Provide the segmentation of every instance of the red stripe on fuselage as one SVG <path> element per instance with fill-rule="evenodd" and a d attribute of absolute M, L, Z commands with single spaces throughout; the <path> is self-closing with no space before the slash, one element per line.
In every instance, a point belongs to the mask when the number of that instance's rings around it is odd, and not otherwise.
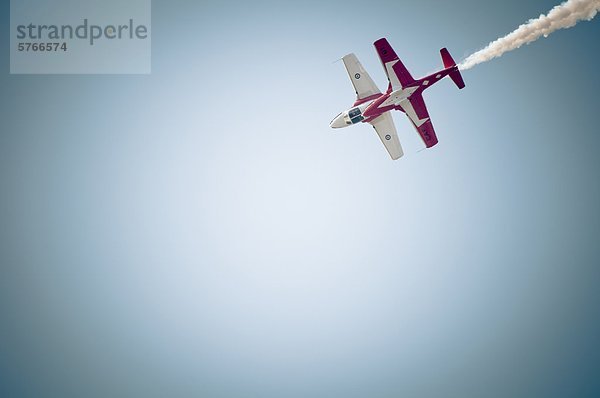
<path fill-rule="evenodd" d="M 369 101 L 374 100 L 378 98 L 384 94 L 379 93 L 378 94 L 374 94 L 370 96 L 366 97 L 362 99 L 358 99 L 354 102 L 353 107 L 355 107 Z"/>

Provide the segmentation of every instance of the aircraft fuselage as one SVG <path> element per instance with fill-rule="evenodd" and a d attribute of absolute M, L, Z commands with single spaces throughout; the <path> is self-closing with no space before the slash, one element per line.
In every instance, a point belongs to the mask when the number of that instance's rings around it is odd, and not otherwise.
<path fill-rule="evenodd" d="M 378 94 L 356 101 L 351 108 L 338 114 L 330 123 L 330 128 L 342 128 L 354 125 L 360 123 L 369 123 L 384 113 L 392 110 L 396 110 L 407 113 L 403 108 L 402 104 L 410 106 L 406 101 L 415 93 L 419 94 L 432 85 L 450 73 L 456 67 L 450 67 L 429 75 L 416 81 L 409 86 L 394 90 L 389 83 L 387 93 Z"/>

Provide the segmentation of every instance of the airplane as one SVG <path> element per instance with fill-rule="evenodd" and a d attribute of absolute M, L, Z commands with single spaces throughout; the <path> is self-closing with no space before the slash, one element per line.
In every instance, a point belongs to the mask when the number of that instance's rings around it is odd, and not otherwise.
<path fill-rule="evenodd" d="M 422 95 L 423 91 L 448 75 L 459 89 L 465 88 L 465 84 L 455 62 L 446 48 L 439 50 L 445 68 L 415 81 L 386 39 L 382 38 L 373 43 L 387 76 L 389 84 L 386 92 L 382 93 L 353 53 L 346 55 L 342 59 L 356 92 L 356 100 L 351 109 L 340 113 L 330 122 L 330 127 L 335 129 L 347 127 L 361 122 L 371 124 L 376 131 L 380 139 L 393 160 L 399 159 L 403 153 L 390 110 L 398 110 L 405 113 L 421 137 L 426 147 L 429 148 L 437 144 L 438 140 Z"/>

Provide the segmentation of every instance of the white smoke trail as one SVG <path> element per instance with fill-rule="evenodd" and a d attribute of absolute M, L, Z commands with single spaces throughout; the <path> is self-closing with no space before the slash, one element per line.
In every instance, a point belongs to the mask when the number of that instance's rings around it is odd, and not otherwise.
<path fill-rule="evenodd" d="M 492 42 L 483 49 L 472 54 L 459 64 L 459 68 L 463 70 L 469 69 L 476 65 L 500 56 L 507 52 L 518 48 L 525 44 L 529 44 L 542 36 L 546 37 L 556 30 L 569 28 L 573 26 L 578 22 L 582 20 L 591 20 L 597 13 L 600 9 L 600 0 L 569 0 L 556 6 L 545 15 L 541 15 L 537 19 L 532 19 L 507 35 Z"/>

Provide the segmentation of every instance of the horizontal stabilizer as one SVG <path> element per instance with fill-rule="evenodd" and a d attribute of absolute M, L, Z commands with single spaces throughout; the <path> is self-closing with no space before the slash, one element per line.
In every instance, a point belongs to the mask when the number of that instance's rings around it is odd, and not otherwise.
<path fill-rule="evenodd" d="M 440 51 L 444 66 L 444 68 L 454 68 L 449 74 L 449 76 L 453 81 L 458 88 L 461 89 L 465 87 L 465 84 L 461 75 L 458 69 L 454 60 L 446 48 L 442 48 Z"/>
<path fill-rule="evenodd" d="M 452 71 L 449 75 L 450 77 L 459 89 L 461 89 L 465 87 L 465 84 L 458 68 L 455 69 L 457 70 Z"/>
<path fill-rule="evenodd" d="M 456 63 L 455 62 L 446 48 L 442 48 L 440 51 L 444 66 L 444 68 L 448 68 L 456 65 Z"/>

